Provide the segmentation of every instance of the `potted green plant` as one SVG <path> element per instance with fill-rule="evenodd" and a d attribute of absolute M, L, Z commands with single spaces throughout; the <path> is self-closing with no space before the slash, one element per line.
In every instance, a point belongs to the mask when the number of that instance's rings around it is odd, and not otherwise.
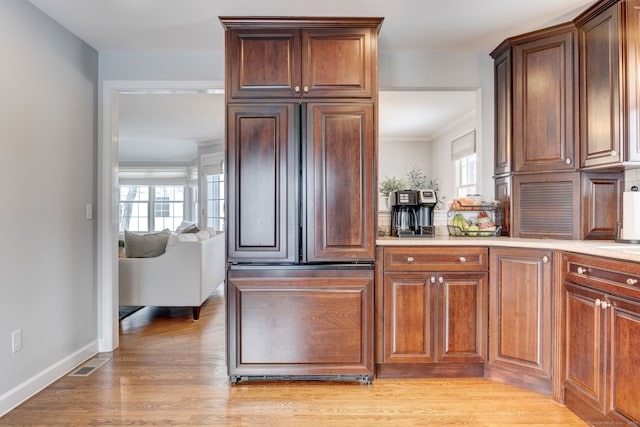
<path fill-rule="evenodd" d="M 397 190 L 401 190 L 406 188 L 405 182 L 401 179 L 394 176 L 390 177 L 385 176 L 385 177 L 379 184 L 379 193 L 385 200 L 386 206 L 388 210 L 389 206 L 389 196 L 390 192 Z"/>

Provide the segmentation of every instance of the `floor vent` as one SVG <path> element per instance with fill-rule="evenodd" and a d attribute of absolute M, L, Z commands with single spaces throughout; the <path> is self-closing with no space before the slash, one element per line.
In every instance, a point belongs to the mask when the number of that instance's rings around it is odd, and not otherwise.
<path fill-rule="evenodd" d="M 85 377 L 90 375 L 94 372 L 109 360 L 111 360 L 107 358 L 95 358 L 88 361 L 81 366 L 72 371 L 68 376 L 72 376 Z"/>

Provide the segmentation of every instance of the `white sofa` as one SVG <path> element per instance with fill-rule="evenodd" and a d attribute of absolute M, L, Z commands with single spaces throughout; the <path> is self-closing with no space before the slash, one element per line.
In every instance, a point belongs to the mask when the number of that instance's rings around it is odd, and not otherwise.
<path fill-rule="evenodd" d="M 119 306 L 193 306 L 193 318 L 198 321 L 201 306 L 216 287 L 225 280 L 225 233 L 221 232 L 212 237 L 196 241 L 170 240 L 163 255 L 151 258 L 119 258 Z"/>

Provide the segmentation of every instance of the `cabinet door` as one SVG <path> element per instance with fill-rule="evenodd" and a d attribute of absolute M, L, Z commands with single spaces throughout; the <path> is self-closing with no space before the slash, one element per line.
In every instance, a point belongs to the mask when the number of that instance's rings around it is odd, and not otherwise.
<path fill-rule="evenodd" d="M 582 167 L 595 166 L 620 162 L 620 148 L 621 128 L 624 129 L 621 119 L 620 61 L 619 44 L 620 36 L 619 7 L 617 3 L 598 15 L 579 26 L 580 64 L 580 107 L 581 127 L 580 138 Z"/>
<path fill-rule="evenodd" d="M 512 211 L 513 219 L 511 225 L 513 237 L 534 238 L 579 239 L 581 230 L 580 225 L 580 172 L 554 172 L 553 173 L 517 175 L 512 177 L 513 183 Z"/>
<path fill-rule="evenodd" d="M 378 82 L 374 80 L 375 71 L 372 67 L 376 38 L 376 30 L 371 28 L 322 28 L 302 30 L 302 65 L 303 93 L 305 97 L 334 97 L 367 98 L 372 97 Z"/>
<path fill-rule="evenodd" d="M 508 48 L 501 53 L 497 54 L 494 61 L 495 107 L 495 158 L 494 173 L 498 175 L 511 172 L 512 121 L 511 123 L 512 103 L 512 86 L 511 49 Z"/>
<path fill-rule="evenodd" d="M 301 81 L 300 52 L 300 31 L 293 29 L 266 29 L 256 30 L 245 29 L 241 30 L 229 30 L 226 34 L 227 64 L 227 92 L 230 99 L 267 98 L 299 97 Z"/>
<path fill-rule="evenodd" d="M 640 423 L 640 389 L 638 385 L 640 381 L 640 353 L 638 349 L 638 343 L 640 339 L 640 304 L 626 300 L 612 298 L 608 300 L 611 305 L 607 310 L 611 311 L 611 353 L 610 377 L 607 383 L 611 388 L 609 410 L 617 415 L 621 415 L 636 423 Z"/>
<path fill-rule="evenodd" d="M 427 363 L 435 361 L 434 348 L 435 302 L 435 273 L 389 273 L 384 275 L 384 363 Z"/>
<path fill-rule="evenodd" d="M 527 42 L 516 44 L 513 48 L 514 74 L 513 79 L 513 138 L 515 170 L 521 172 L 575 169 L 574 153 L 575 149 L 574 139 L 576 120 L 574 105 L 574 44 L 576 44 L 576 32 L 572 24 L 564 32 Z"/>
<path fill-rule="evenodd" d="M 588 289 L 565 281 L 565 317 L 566 321 L 565 332 L 566 345 L 565 364 L 565 393 L 576 396 L 583 401 L 589 402 L 593 406 L 604 412 L 605 398 L 605 371 L 606 355 L 604 350 L 606 336 L 605 313 L 596 302 L 603 300 L 603 294 Z M 568 396 L 567 401 L 568 406 L 572 406 L 573 399 Z"/>
<path fill-rule="evenodd" d="M 228 367 L 230 376 L 256 375 L 373 375 L 373 270 L 276 268 L 272 269 L 229 270 L 227 283 Z"/>
<path fill-rule="evenodd" d="M 495 197 L 500 203 L 499 208 L 502 221 L 502 226 L 501 235 L 506 236 L 511 236 L 511 230 L 512 217 L 511 203 L 512 185 L 511 176 L 495 177 Z"/>
<path fill-rule="evenodd" d="M 540 384 L 550 386 L 552 362 L 551 358 L 552 272 L 552 252 L 547 250 L 512 248 L 491 248 L 490 254 L 489 339 L 489 364 L 535 375 L 540 378 Z"/>
<path fill-rule="evenodd" d="M 626 8 L 625 30 L 626 34 L 625 40 L 626 46 L 625 52 L 626 56 L 626 69 L 627 77 L 626 82 L 627 106 L 626 104 L 628 129 L 625 137 L 626 143 L 624 160 L 629 161 L 640 162 L 640 86 L 638 80 L 640 73 L 640 1 L 636 0 L 628 0 L 624 3 Z"/>
<path fill-rule="evenodd" d="M 438 323 L 437 360 L 445 362 L 483 362 L 486 358 L 487 303 L 486 273 L 438 274 L 437 283 L 438 307 Z"/>
<path fill-rule="evenodd" d="M 373 103 L 326 104 L 312 103 L 307 106 L 307 121 L 305 154 L 306 204 L 306 248 L 305 259 L 310 262 L 349 262 L 374 260 L 375 225 L 375 213 L 374 208 L 377 194 L 373 177 L 374 172 Z"/>
<path fill-rule="evenodd" d="M 606 173 L 582 172 L 582 217 L 583 229 L 582 231 L 584 239 L 603 239 L 614 240 L 617 236 L 617 223 L 621 221 L 623 181 L 623 173 Z"/>
<path fill-rule="evenodd" d="M 298 174 L 295 134 L 295 109 L 293 105 L 229 105 L 227 129 L 227 185 L 228 261 L 261 261 L 294 262 L 298 260 L 297 237 L 297 197 L 296 182 Z"/>

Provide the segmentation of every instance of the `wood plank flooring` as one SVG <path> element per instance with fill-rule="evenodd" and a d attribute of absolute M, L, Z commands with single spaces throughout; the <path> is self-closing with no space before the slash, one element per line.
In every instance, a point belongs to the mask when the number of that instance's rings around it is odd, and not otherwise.
<path fill-rule="evenodd" d="M 0 419 L 0 425 L 25 426 L 164 425 L 187 426 L 432 426 L 460 425 L 479 426 L 587 426 L 575 414 L 546 396 L 482 379 L 437 380 L 431 379 L 375 379 L 370 387 L 356 383 L 308 382 L 250 382 L 231 386 L 226 375 L 224 340 L 224 310 L 222 288 L 218 288 L 203 307 L 199 321 L 192 321 L 190 308 L 144 308 L 121 322 L 121 347 L 115 351 L 98 355 L 112 359 L 88 377 L 64 377 Z"/>

